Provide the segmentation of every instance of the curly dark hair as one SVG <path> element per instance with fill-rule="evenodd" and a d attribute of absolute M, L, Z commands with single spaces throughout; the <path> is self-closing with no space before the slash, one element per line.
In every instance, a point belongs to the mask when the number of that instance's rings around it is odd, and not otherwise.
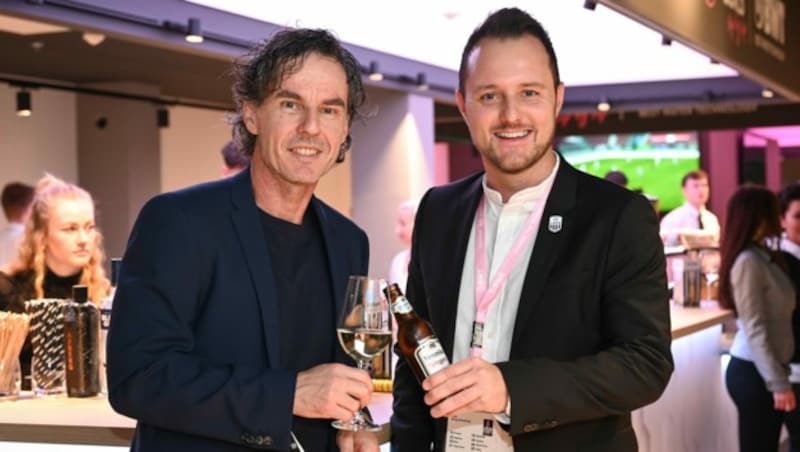
<path fill-rule="evenodd" d="M 361 77 L 361 68 L 355 57 L 327 30 L 315 29 L 285 29 L 276 33 L 269 39 L 257 45 L 244 57 L 234 62 L 231 73 L 234 79 L 232 91 L 237 112 L 230 118 L 233 128 L 233 138 L 240 150 L 250 157 L 254 153 L 255 137 L 246 129 L 243 119 L 243 106 L 245 102 L 259 105 L 280 86 L 285 77 L 300 69 L 306 56 L 311 53 L 317 53 L 335 60 L 342 66 L 346 76 L 348 87 L 347 112 L 349 124 L 361 116 L 360 110 L 366 99 Z M 350 148 L 351 138 L 349 133 L 345 142 L 340 149 L 336 162 L 344 161 L 344 153 Z"/>
<path fill-rule="evenodd" d="M 470 36 L 463 50 L 459 70 L 459 84 L 458 89 L 461 94 L 465 94 L 464 87 L 467 76 L 467 65 L 470 54 L 483 38 L 496 38 L 500 39 L 513 38 L 518 38 L 528 35 L 537 39 L 542 43 L 549 57 L 551 70 L 556 88 L 560 83 L 560 78 L 557 60 L 554 48 L 549 36 L 541 23 L 519 8 L 503 8 L 491 14 Z"/>

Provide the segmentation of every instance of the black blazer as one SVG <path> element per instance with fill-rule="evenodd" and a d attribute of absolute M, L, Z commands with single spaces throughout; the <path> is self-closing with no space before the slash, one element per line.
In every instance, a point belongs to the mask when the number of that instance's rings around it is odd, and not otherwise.
<path fill-rule="evenodd" d="M 250 173 L 249 169 L 232 178 L 154 197 L 142 209 L 132 231 L 121 268 L 119 284 L 114 303 L 108 345 L 109 399 L 115 411 L 138 420 L 132 451 L 239 451 L 256 449 L 288 451 L 296 373 L 280 368 L 279 307 L 267 245 L 251 185 Z M 348 276 L 368 272 L 368 243 L 365 233 L 350 221 L 314 197 L 311 202 L 319 221 L 328 258 L 331 285 L 339 312 Z M 339 347 L 335 347 L 338 362 L 351 363 Z"/>
<path fill-rule="evenodd" d="M 664 256 L 656 215 L 645 197 L 575 170 L 562 158 L 544 213 L 525 278 L 513 333 L 509 362 L 498 363 L 511 396 L 511 430 L 515 451 L 635 451 L 637 447 L 629 412 L 657 399 L 665 388 L 672 371 L 670 320 Z M 415 225 L 407 295 L 420 316 L 430 320 L 448 356 L 452 355 L 461 273 L 474 216 L 482 191 L 482 173 L 429 191 L 420 203 Z M 396 369 L 392 426 L 393 451 L 425 451 L 432 440 L 437 451 L 442 451 L 447 420 L 433 421 L 422 399 L 423 391 L 402 359 Z M 563 216 L 562 230 L 554 233 L 547 230 L 550 215 Z"/>

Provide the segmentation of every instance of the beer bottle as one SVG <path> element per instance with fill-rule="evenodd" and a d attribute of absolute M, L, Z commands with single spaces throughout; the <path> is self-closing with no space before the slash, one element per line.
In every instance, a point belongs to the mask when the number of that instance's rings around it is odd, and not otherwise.
<path fill-rule="evenodd" d="M 430 324 L 417 315 L 397 284 L 393 283 L 384 288 L 384 292 L 391 304 L 391 309 L 397 322 L 397 341 L 402 354 L 420 383 L 429 376 L 450 365 L 450 363 L 443 349 Z"/>

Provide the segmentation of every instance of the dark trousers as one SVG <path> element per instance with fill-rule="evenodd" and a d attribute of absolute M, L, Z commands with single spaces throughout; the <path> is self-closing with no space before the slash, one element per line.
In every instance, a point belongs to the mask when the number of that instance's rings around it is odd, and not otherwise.
<path fill-rule="evenodd" d="M 726 383 L 727 389 L 737 408 L 738 414 L 738 425 L 740 452 L 768 452 L 777 451 L 781 427 L 785 422 L 790 433 L 792 447 L 791 452 L 800 452 L 800 413 L 797 409 L 789 413 L 774 410 L 774 400 L 772 392 L 768 391 L 763 379 L 752 362 L 731 357 L 726 373 Z M 796 397 L 800 402 L 800 385 L 793 385 Z"/>

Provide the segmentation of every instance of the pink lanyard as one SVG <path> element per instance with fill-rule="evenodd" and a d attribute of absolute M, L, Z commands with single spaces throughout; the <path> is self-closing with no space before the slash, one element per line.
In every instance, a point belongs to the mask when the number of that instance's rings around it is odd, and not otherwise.
<path fill-rule="evenodd" d="M 485 196 L 481 198 L 478 206 L 476 222 L 475 269 L 475 296 L 476 312 L 472 335 L 471 348 L 471 356 L 478 357 L 482 356 L 482 347 L 483 329 L 489 309 L 498 296 L 500 290 L 508 279 L 514 265 L 532 239 L 534 233 L 540 224 L 544 209 L 552 184 L 551 180 L 538 204 L 530 213 L 525 224 L 488 287 L 487 286 L 487 259 L 485 233 L 486 225 Z"/>

